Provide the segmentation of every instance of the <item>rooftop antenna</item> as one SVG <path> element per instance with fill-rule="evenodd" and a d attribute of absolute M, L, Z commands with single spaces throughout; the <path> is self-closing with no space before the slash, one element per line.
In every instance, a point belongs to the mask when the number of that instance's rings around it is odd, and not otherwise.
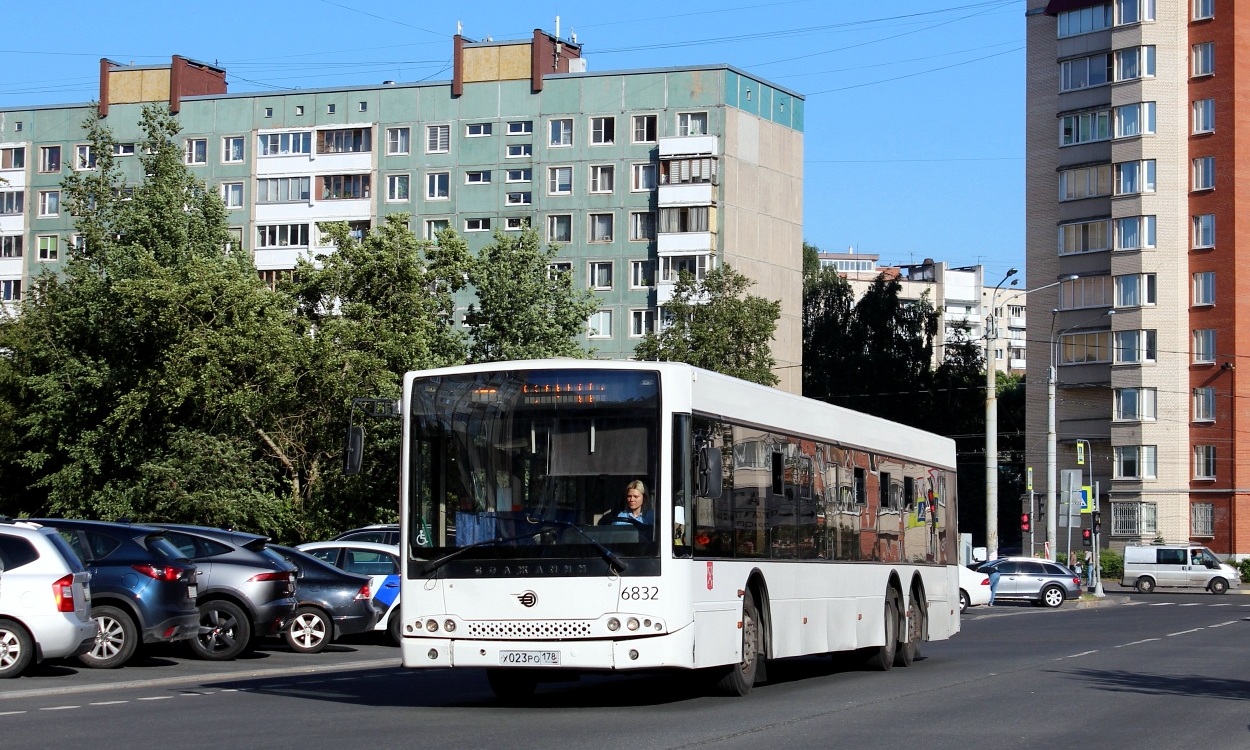
<path fill-rule="evenodd" d="M 555 17 L 555 33 L 554 35 L 557 40 L 560 39 L 560 18 L 557 14 Z"/>
<path fill-rule="evenodd" d="M 574 30 L 571 29 L 570 36 L 570 41 L 574 44 L 578 43 L 577 42 L 577 36 Z"/>
<path fill-rule="evenodd" d="M 457 35 L 462 35 L 463 25 L 461 21 L 457 21 L 456 27 L 457 29 Z"/>

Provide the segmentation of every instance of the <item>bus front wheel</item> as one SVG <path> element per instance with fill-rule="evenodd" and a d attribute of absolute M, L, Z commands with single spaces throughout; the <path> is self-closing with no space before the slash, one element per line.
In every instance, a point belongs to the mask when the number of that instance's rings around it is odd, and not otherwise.
<path fill-rule="evenodd" d="M 761 628 L 759 616 L 753 593 L 748 589 L 744 595 L 742 621 L 742 655 L 740 663 L 731 667 L 718 682 L 718 689 L 732 696 L 746 696 L 754 685 L 759 667 L 760 651 L 759 647 Z"/>

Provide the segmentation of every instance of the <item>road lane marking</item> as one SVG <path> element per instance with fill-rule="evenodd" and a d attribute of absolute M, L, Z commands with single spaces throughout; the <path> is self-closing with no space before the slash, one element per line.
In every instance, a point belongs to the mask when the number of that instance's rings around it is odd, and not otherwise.
<path fill-rule="evenodd" d="M 64 705 L 60 706 L 45 707 L 38 710 L 45 711 L 58 711 L 62 710 L 77 709 L 82 707 L 78 705 Z"/>
<path fill-rule="evenodd" d="M 1064 657 L 1070 659 L 1097 653 L 1096 649 L 1088 651 L 1082 652 Z"/>
<path fill-rule="evenodd" d="M 1158 638 L 1148 638 L 1116 646 L 1116 648 L 1120 648 L 1130 646 L 1162 640 Z"/>
<path fill-rule="evenodd" d="M 23 714 L 27 713 L 27 711 L 22 710 L 16 711 L 0 712 L 0 716 L 16 715 Z"/>
<path fill-rule="evenodd" d="M 1186 607 L 1203 606 L 1199 603 L 1183 603 L 1178 605 L 1178 606 L 1182 607 Z"/>
<path fill-rule="evenodd" d="M 1171 637 L 1198 632 L 1204 628 L 1194 628 L 1192 629 L 1183 631 L 1179 631 L 1174 633 L 1169 633 L 1167 637 Z"/>
<path fill-rule="evenodd" d="M 114 701 L 109 701 L 93 702 L 88 705 L 94 706 L 101 706 L 116 705 L 125 704 L 129 702 L 128 700 L 112 700 Z"/>
<path fill-rule="evenodd" d="M 175 696 L 150 696 L 148 697 L 142 697 L 135 699 L 141 701 L 151 701 L 171 699 Z"/>
<path fill-rule="evenodd" d="M 1209 626 L 1211 628 L 1223 627 L 1229 625 L 1234 624 L 1238 621 L 1227 621 L 1225 622 Z"/>
<path fill-rule="evenodd" d="M 1228 603 L 1224 603 L 1222 604 L 1213 604 L 1208 606 L 1217 607 L 1229 607 L 1234 605 Z"/>
<path fill-rule="evenodd" d="M 1159 603 L 1153 603 L 1149 606 L 1160 607 L 1168 606 L 1172 606 L 1175 604 L 1172 602 L 1163 602 Z"/>

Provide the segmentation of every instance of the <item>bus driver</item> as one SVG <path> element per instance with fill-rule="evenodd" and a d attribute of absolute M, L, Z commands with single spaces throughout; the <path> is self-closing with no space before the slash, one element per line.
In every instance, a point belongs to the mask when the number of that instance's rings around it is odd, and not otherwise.
<path fill-rule="evenodd" d="M 647 500 L 647 493 L 645 485 L 642 481 L 637 479 L 628 483 L 626 487 L 626 509 L 619 512 L 616 517 L 614 524 L 626 525 L 631 524 L 654 525 L 654 513 Z"/>

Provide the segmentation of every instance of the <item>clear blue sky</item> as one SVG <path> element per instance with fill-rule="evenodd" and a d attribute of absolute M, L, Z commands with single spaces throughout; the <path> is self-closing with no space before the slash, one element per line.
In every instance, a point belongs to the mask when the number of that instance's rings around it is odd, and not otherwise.
<path fill-rule="evenodd" d="M 98 59 L 104 56 L 122 63 L 157 64 L 177 54 L 225 67 L 231 93 L 428 80 L 450 80 L 451 38 L 460 22 L 468 39 L 520 39 L 539 28 L 552 33 L 559 15 L 562 36 L 574 32 L 592 71 L 726 62 L 806 96 L 804 237 L 823 249 L 879 253 L 884 263 L 912 263 L 928 257 L 958 265 L 986 264 L 991 285 L 1012 266 L 1024 270 L 1024 0 L 883 0 L 874 4 L 844 0 L 721 0 L 692 4 L 639 0 L 613 3 L 475 0 L 461 3 L 415 3 L 392 0 L 305 0 L 234 7 L 142 0 L 59 3 L 53 15 L 65 23 L 49 24 L 48 8 L 41 3 L 12 0 L 2 13 L 9 32 L 0 48 L 0 107 L 91 101 L 98 95 Z"/>

